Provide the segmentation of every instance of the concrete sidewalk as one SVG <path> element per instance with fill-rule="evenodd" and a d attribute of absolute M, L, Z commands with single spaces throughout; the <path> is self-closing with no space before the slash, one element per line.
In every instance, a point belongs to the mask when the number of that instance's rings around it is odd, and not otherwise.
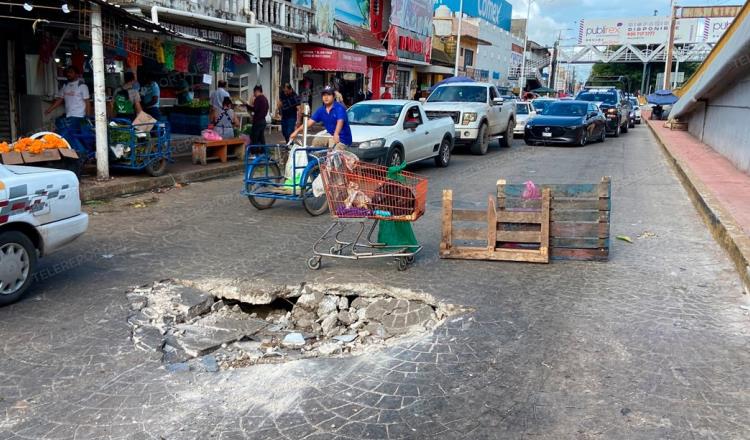
<path fill-rule="evenodd" d="M 192 164 L 191 141 L 187 148 L 176 149 L 174 153 L 175 163 L 169 164 L 166 175 L 158 177 L 152 177 L 144 172 L 140 173 L 117 170 L 111 170 L 111 180 L 104 182 L 98 182 L 95 177 L 96 169 L 89 166 L 81 179 L 81 200 L 86 201 L 111 198 L 129 194 L 144 192 L 159 188 L 199 181 L 226 177 L 239 174 L 243 171 L 244 166 L 242 162 L 230 159 L 227 163 L 211 162 L 205 166 Z M 284 144 L 284 139 L 281 133 L 276 131 L 266 133 L 266 143 L 271 144 Z"/>
<path fill-rule="evenodd" d="M 715 238 L 730 255 L 744 283 L 746 293 L 750 294 L 750 176 L 737 169 L 730 161 L 686 131 L 673 131 L 664 126 L 664 121 L 646 121 L 656 136 L 689 193 L 696 207 L 706 222 Z"/>

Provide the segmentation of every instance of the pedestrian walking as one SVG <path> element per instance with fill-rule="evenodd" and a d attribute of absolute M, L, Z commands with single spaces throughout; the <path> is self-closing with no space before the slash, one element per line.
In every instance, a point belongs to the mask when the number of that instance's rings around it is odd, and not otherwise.
<path fill-rule="evenodd" d="M 89 90 L 86 84 L 80 77 L 80 73 L 76 67 L 72 66 L 65 67 L 64 73 L 67 80 L 66 84 L 61 87 L 55 96 L 55 100 L 45 112 L 46 115 L 50 114 L 56 108 L 64 104 L 65 112 L 65 116 L 71 123 L 78 122 L 78 127 L 87 114 L 91 114 L 91 104 Z"/>
<path fill-rule="evenodd" d="M 289 83 L 285 84 L 280 97 L 281 112 L 281 118 L 282 132 L 286 142 L 289 142 L 291 133 L 295 130 L 300 120 L 300 117 L 299 119 L 301 102 L 300 98 Z"/>
<path fill-rule="evenodd" d="M 335 99 L 335 89 L 330 86 L 326 86 L 321 93 L 324 105 L 317 109 L 315 113 L 308 119 L 307 124 L 308 129 L 316 123 L 322 123 L 326 130 L 332 137 L 329 146 L 334 149 L 346 149 L 352 142 L 352 135 L 348 120 L 346 107 Z M 300 126 L 292 133 L 291 137 L 294 138 L 304 126 Z"/>
<path fill-rule="evenodd" d="M 254 98 L 252 104 L 247 106 L 253 113 L 252 120 L 252 124 L 250 136 L 252 145 L 265 145 L 265 136 L 266 120 L 269 110 L 269 104 L 267 99 L 263 93 L 262 85 L 256 85 L 253 90 Z"/>

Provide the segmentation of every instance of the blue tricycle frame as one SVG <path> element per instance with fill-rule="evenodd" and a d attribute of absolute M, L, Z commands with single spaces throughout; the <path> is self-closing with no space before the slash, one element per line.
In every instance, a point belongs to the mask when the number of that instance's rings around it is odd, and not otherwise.
<path fill-rule="evenodd" d="M 171 143 L 171 130 L 168 122 L 158 122 L 151 124 L 134 124 L 128 119 L 115 118 L 108 122 L 114 122 L 116 126 L 108 125 L 109 167 L 113 169 L 119 169 L 139 171 L 146 170 L 151 176 L 156 177 L 163 175 L 166 171 L 167 163 L 173 163 Z M 82 163 L 96 158 L 96 139 L 95 128 L 90 118 L 83 119 L 73 118 L 58 118 L 56 122 L 56 132 L 62 136 L 80 156 Z M 117 159 L 112 149 L 121 146 L 125 155 Z M 154 125 L 149 132 L 140 131 L 139 127 Z M 121 138 L 127 138 L 127 141 L 115 141 Z"/>
<path fill-rule="evenodd" d="M 305 151 L 307 159 L 306 164 L 297 164 L 296 154 L 290 154 L 288 160 L 292 161 L 293 176 L 288 181 L 282 171 L 282 165 L 278 159 L 282 151 L 290 150 L 290 146 L 282 144 L 273 145 L 250 145 L 246 146 L 243 195 L 247 196 L 251 204 L 258 210 L 264 210 L 272 207 L 276 200 L 301 201 L 306 211 L 313 216 L 320 216 L 328 211 L 328 203 L 325 195 L 315 197 L 312 190 L 312 183 L 320 175 L 320 164 L 328 150 L 328 147 L 297 147 L 296 152 Z M 252 150 L 262 151 L 252 157 Z M 277 153 L 276 158 L 272 153 L 274 149 Z"/>

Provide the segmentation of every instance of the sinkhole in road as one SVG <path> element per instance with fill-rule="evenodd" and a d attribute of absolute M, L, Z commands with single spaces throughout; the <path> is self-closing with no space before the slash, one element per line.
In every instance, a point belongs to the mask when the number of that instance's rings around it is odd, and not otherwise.
<path fill-rule="evenodd" d="M 261 363 L 276 363 L 302 359 L 357 354 L 380 348 L 431 332 L 451 316 L 468 312 L 467 308 L 436 301 L 431 295 L 422 292 L 367 284 L 326 285 L 320 284 L 280 285 L 254 280 L 222 279 L 207 279 L 191 281 L 169 279 L 134 288 L 126 293 L 131 307 L 128 319 L 131 339 L 137 348 L 144 350 L 161 359 L 170 371 L 215 371 L 248 366 Z"/>

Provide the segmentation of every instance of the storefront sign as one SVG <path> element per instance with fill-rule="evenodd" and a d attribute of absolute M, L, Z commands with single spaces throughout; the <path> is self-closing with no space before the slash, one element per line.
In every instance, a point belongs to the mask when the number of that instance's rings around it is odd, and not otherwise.
<path fill-rule="evenodd" d="M 432 25 L 433 17 L 433 0 L 392 0 L 391 5 L 392 10 L 390 19 L 391 25 L 400 27 L 405 30 L 411 31 L 423 37 L 431 37 L 433 33 Z"/>
<path fill-rule="evenodd" d="M 494 25 L 507 31 L 510 31 L 512 11 L 512 5 L 506 0 L 476 0 L 472 1 L 463 1 L 463 12 L 467 15 L 474 17 L 481 18 Z M 461 5 L 461 0 L 436 0 L 434 3 L 434 9 L 444 5 L 454 12 L 458 12 Z"/>
<path fill-rule="evenodd" d="M 413 32 L 391 26 L 389 30 L 388 39 L 388 50 L 387 59 L 391 60 L 395 60 L 399 58 L 408 59 L 419 61 L 430 62 L 432 49 L 432 38 L 421 36 Z"/>
<path fill-rule="evenodd" d="M 354 53 L 318 46 L 301 46 L 298 50 L 298 64 L 310 70 L 348 72 L 365 74 L 367 71 L 367 60 L 366 56 Z"/>
<path fill-rule="evenodd" d="M 233 44 L 234 40 L 233 36 L 225 32 L 198 28 L 165 22 L 160 22 L 160 25 L 172 31 L 195 37 L 202 38 L 209 41 L 229 46 Z"/>

